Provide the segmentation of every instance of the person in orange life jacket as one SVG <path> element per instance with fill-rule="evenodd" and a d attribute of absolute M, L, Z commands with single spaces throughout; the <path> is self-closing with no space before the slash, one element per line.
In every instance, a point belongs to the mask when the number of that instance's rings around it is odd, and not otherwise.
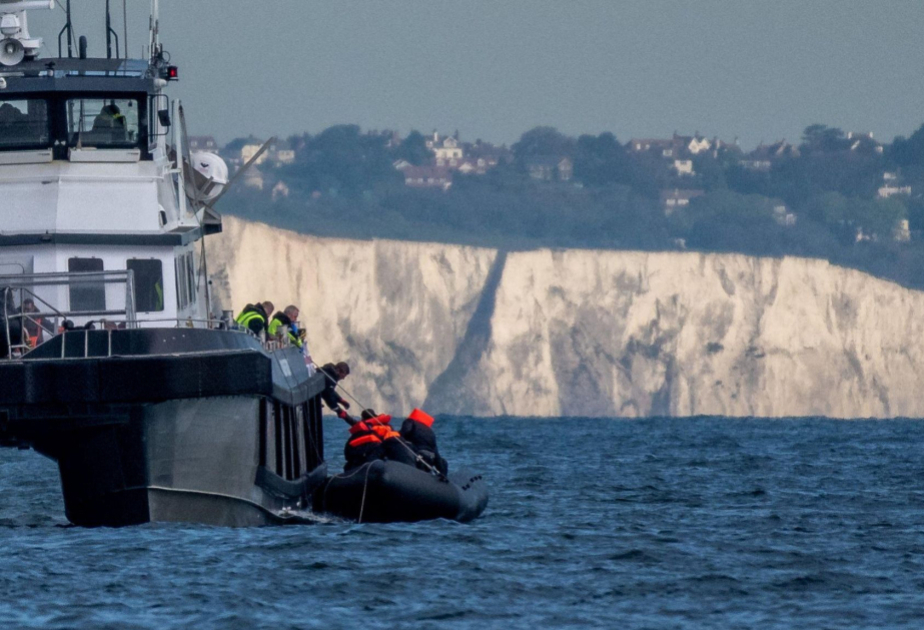
<path fill-rule="evenodd" d="M 39 312 L 39 309 L 35 306 L 33 298 L 24 298 L 22 306 L 17 310 L 17 314 L 26 315 L 21 319 L 21 323 L 26 333 L 28 343 L 30 347 L 36 347 L 40 341 L 42 330 L 47 331 L 50 335 L 54 335 L 54 326 L 40 318 L 30 315 Z"/>
<path fill-rule="evenodd" d="M 376 414 L 371 408 L 362 412 L 361 420 L 352 425 L 349 431 L 350 435 L 344 449 L 345 464 L 344 470 L 349 471 L 371 461 L 382 459 L 399 462 L 412 466 L 416 464 L 416 456 L 410 447 L 401 440 L 400 434 L 390 426 L 391 416 Z M 338 415 L 344 419 L 348 418 L 347 413 L 341 410 Z"/>
<path fill-rule="evenodd" d="M 340 411 L 341 406 L 346 409 L 350 409 L 350 405 L 337 391 L 337 383 L 345 379 L 350 373 L 350 369 L 348 364 L 344 362 L 340 362 L 335 365 L 331 363 L 326 364 L 319 369 L 325 374 L 325 388 L 321 394 L 322 400 L 327 404 L 328 408 L 336 413 Z"/>
<path fill-rule="evenodd" d="M 410 445 L 426 464 L 436 469 L 445 476 L 448 472 L 448 464 L 445 459 L 440 456 L 437 446 L 436 437 L 432 427 L 434 420 L 431 416 L 421 410 L 415 408 L 404 421 L 400 429 L 400 434 L 404 441 Z M 427 469 L 427 467 L 418 463 L 418 468 Z"/>

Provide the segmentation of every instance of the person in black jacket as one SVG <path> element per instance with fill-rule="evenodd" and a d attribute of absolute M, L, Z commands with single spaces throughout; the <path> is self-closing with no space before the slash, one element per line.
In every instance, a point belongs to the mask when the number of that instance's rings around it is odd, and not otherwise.
<path fill-rule="evenodd" d="M 401 438 L 412 447 L 425 463 L 425 465 L 418 463 L 418 468 L 427 470 L 429 466 L 434 468 L 444 475 L 448 474 L 448 462 L 440 456 L 437 445 L 435 433 L 432 429 L 433 418 L 421 410 L 415 408 L 403 422 L 400 431 Z"/>
<path fill-rule="evenodd" d="M 321 394 L 322 399 L 327 404 L 328 408 L 338 414 L 342 411 L 341 407 L 345 409 L 349 409 L 350 405 L 337 391 L 337 383 L 345 379 L 350 373 L 350 369 L 347 363 L 343 362 L 335 364 L 331 363 L 326 364 L 320 368 L 325 377 L 325 388 Z"/>

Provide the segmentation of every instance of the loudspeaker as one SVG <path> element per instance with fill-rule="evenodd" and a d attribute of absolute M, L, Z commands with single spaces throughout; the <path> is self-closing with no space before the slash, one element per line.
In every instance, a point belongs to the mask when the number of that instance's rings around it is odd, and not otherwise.
<path fill-rule="evenodd" d="M 25 49 L 23 45 L 20 41 L 13 39 L 6 39 L 0 42 L 0 64 L 7 66 L 14 66 L 22 62 L 25 57 Z"/>

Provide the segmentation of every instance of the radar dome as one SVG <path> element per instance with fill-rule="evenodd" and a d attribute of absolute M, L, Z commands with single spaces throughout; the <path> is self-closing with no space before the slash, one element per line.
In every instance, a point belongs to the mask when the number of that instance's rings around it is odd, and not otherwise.
<path fill-rule="evenodd" d="M 226 163 L 222 158 L 212 152 L 193 152 L 190 157 L 192 164 L 191 178 L 187 178 L 187 193 L 190 198 L 195 198 L 195 191 L 198 190 L 198 196 L 200 200 L 208 203 L 217 198 L 228 183 L 229 171 Z"/>

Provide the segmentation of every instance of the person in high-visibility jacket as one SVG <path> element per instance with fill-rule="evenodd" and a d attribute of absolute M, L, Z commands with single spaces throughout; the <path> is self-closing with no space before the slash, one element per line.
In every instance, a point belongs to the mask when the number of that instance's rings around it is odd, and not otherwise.
<path fill-rule="evenodd" d="M 242 326 L 247 328 L 256 335 L 259 336 L 267 327 L 269 320 L 269 314 L 273 312 L 274 306 L 271 302 L 266 301 L 261 303 L 246 305 L 240 314 L 235 318 L 235 322 Z"/>
<path fill-rule="evenodd" d="M 281 312 L 277 312 L 269 323 L 267 331 L 268 335 L 280 338 L 287 337 L 291 344 L 301 349 L 304 344 L 305 334 L 304 330 L 299 331 L 296 324 L 300 313 L 299 308 L 293 305 L 289 305 Z"/>
<path fill-rule="evenodd" d="M 99 114 L 95 117 L 92 128 L 92 132 L 105 131 L 119 131 L 124 133 L 126 129 L 126 118 L 121 112 L 120 108 L 116 105 L 114 101 L 110 101 L 110 103 L 103 106 Z"/>
<path fill-rule="evenodd" d="M 426 465 L 418 461 L 418 467 L 423 469 L 434 468 L 444 475 L 448 474 L 448 462 L 440 456 L 437 446 L 436 436 L 432 428 L 434 418 L 420 409 L 415 408 L 404 421 L 400 429 L 400 434 L 404 441 L 409 444 L 420 457 Z"/>
<path fill-rule="evenodd" d="M 406 464 L 412 466 L 416 466 L 416 455 L 411 447 L 402 440 L 400 434 L 390 426 L 391 416 L 382 414 L 376 414 L 371 410 L 363 410 L 362 419 L 351 426 L 349 430 L 349 437 L 344 449 L 345 471 L 351 470 L 376 459 L 383 459 Z M 341 411 L 338 415 L 342 418 L 348 418 L 345 411 Z"/>

